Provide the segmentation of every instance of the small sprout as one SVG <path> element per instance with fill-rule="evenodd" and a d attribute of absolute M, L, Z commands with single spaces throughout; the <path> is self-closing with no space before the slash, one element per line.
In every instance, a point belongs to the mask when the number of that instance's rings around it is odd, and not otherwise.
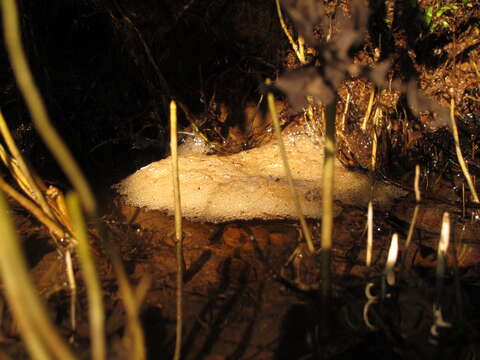
<path fill-rule="evenodd" d="M 442 18 L 446 13 L 450 11 L 457 10 L 459 6 L 453 5 L 447 5 L 439 8 L 435 10 L 436 6 L 431 6 L 426 9 L 423 15 L 423 20 L 424 24 L 428 30 L 431 35 L 440 24 L 445 30 L 451 26 L 446 19 Z"/>
<path fill-rule="evenodd" d="M 453 10 L 457 10 L 458 8 L 457 6 L 453 5 L 448 5 L 450 6 L 444 6 L 442 7 L 435 13 L 435 17 L 439 18 L 440 17 L 447 11 Z"/>
<path fill-rule="evenodd" d="M 425 12 L 424 17 L 424 23 L 428 26 L 430 26 L 432 22 L 433 16 L 433 7 L 430 6 Z"/>

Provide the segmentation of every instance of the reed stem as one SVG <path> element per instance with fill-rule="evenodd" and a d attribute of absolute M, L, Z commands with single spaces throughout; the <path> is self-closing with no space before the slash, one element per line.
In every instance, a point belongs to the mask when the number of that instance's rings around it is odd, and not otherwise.
<path fill-rule="evenodd" d="M 0 192 L 0 230 L 2 234 L 2 241 L 0 241 L 0 271 L 4 291 L 11 310 L 19 326 L 20 334 L 24 340 L 33 359 L 49 359 L 53 358 L 65 360 L 72 360 L 76 358 L 59 334 L 47 314 L 46 309 L 41 300 L 29 274 L 29 270 L 25 258 L 19 245 L 19 241 L 4 196 Z"/>
<path fill-rule="evenodd" d="M 78 256 L 87 291 L 91 345 L 92 360 L 102 360 L 106 358 L 105 320 L 102 290 L 98 276 L 95 267 L 90 246 L 88 242 L 87 228 L 83 216 L 78 197 L 75 193 L 69 193 L 66 200 L 69 214 L 72 221 L 73 231 L 78 242 L 77 246 Z"/>
<path fill-rule="evenodd" d="M 331 288 L 331 255 L 332 243 L 333 221 L 333 208 L 334 174 L 336 151 L 336 129 L 335 125 L 336 115 L 336 96 L 334 101 L 326 106 L 325 136 L 323 174 L 322 199 L 322 232 L 321 237 L 322 269 L 322 294 L 325 298 L 329 297 Z"/>
<path fill-rule="evenodd" d="M 455 102 L 452 97 L 450 105 L 450 116 L 452 133 L 454 140 L 457 157 L 461 168 L 470 190 L 473 201 L 478 204 L 480 201 L 468 169 L 461 151 L 459 136 L 457 126 L 455 120 Z"/>
<path fill-rule="evenodd" d="M 279 0 L 275 0 L 278 18 L 282 29 L 289 41 L 292 48 L 301 64 L 305 64 L 306 62 L 304 50 L 304 41 L 303 37 L 299 36 L 298 39 L 298 45 L 294 40 L 284 20 Z"/>
<path fill-rule="evenodd" d="M 171 139 L 170 143 L 171 151 L 171 162 L 172 174 L 175 211 L 175 227 L 176 247 L 177 269 L 177 290 L 176 295 L 177 303 L 176 326 L 176 338 L 174 358 L 175 360 L 179 360 L 181 356 L 183 324 L 183 284 L 184 270 L 183 247 L 183 236 L 182 221 L 181 200 L 179 178 L 177 142 L 177 111 L 175 102 L 173 100 L 170 105 L 170 129 Z"/>
<path fill-rule="evenodd" d="M 290 168 L 282 136 L 279 122 L 276 110 L 274 97 L 272 93 L 268 93 L 267 97 L 269 109 L 271 114 L 275 133 L 277 138 L 280 154 L 282 159 L 289 188 L 294 204 L 297 215 L 299 219 L 302 230 L 308 249 L 312 254 L 316 251 L 313 243 L 312 236 L 304 215 L 303 207 L 293 181 L 293 177 Z M 270 84 L 268 80 L 266 84 Z"/>

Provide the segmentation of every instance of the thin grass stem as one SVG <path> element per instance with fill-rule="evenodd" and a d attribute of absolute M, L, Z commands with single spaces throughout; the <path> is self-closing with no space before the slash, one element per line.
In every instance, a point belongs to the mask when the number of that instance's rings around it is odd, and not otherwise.
<path fill-rule="evenodd" d="M 436 291 L 435 302 L 439 309 L 441 306 L 441 302 L 443 293 L 444 277 L 445 271 L 447 266 L 447 262 L 446 255 L 450 240 L 450 230 L 451 226 L 450 221 L 450 215 L 448 212 L 444 212 L 442 219 L 442 224 L 440 237 L 437 248 L 437 255 L 436 278 Z"/>
<path fill-rule="evenodd" d="M 473 68 L 476 75 L 479 80 L 480 78 L 480 72 L 475 62 L 471 59 L 470 60 L 470 64 L 472 68 Z"/>
<path fill-rule="evenodd" d="M 398 245 L 398 234 L 394 233 L 392 237 L 391 242 L 389 249 L 386 263 L 384 272 L 387 283 L 391 286 L 395 285 L 396 280 L 395 279 L 395 274 L 394 269 L 398 256 L 398 252 L 399 248 Z"/>
<path fill-rule="evenodd" d="M 0 193 L 0 230 L 2 234 L 2 241 L 0 241 L 0 271 L 7 300 L 15 318 L 18 322 L 21 336 L 24 340 L 33 359 L 49 359 L 53 358 L 68 360 L 72 360 L 76 358 L 58 333 L 48 316 L 45 308 L 31 279 L 26 261 L 19 244 L 19 240 L 15 231 L 4 196 Z"/>
<path fill-rule="evenodd" d="M 342 136 L 345 131 L 346 118 L 348 113 L 351 100 L 351 96 L 350 91 L 347 90 L 347 96 L 344 109 L 342 116 L 341 124 L 340 129 L 341 130 L 340 132 Z"/>
<path fill-rule="evenodd" d="M 27 194 L 29 196 L 38 203 L 44 212 L 52 218 L 52 214 L 50 208 L 42 192 L 37 184 L 28 167 L 11 134 L 4 117 L 2 112 L 0 110 L 0 131 L 9 150 L 13 157 L 16 161 L 18 163 L 18 167 L 24 179 L 17 179 L 27 184 L 29 188 Z M 18 176 L 16 173 L 13 174 Z"/>
<path fill-rule="evenodd" d="M 177 137 L 177 111 L 175 102 L 173 100 L 170 105 L 170 132 L 171 164 L 173 189 L 175 212 L 175 226 L 176 248 L 177 270 L 177 287 L 176 298 L 177 302 L 176 325 L 176 337 L 174 359 L 179 360 L 181 356 L 183 324 L 183 284 L 184 270 L 183 247 L 182 213 L 181 208 L 181 199 L 179 179 Z"/>
<path fill-rule="evenodd" d="M 325 298 L 329 298 L 331 287 L 331 251 L 332 247 L 333 217 L 334 175 L 336 152 L 336 127 L 335 125 L 337 96 L 334 101 L 326 106 L 325 130 L 324 162 L 323 166 L 322 207 L 322 232 L 321 240 L 322 262 L 322 294 Z"/>
<path fill-rule="evenodd" d="M 375 87 L 372 87 L 370 94 L 369 100 L 366 112 L 361 127 L 364 131 L 367 129 L 368 121 L 371 115 L 372 110 L 374 102 L 375 92 Z"/>
<path fill-rule="evenodd" d="M 128 354 L 131 359 L 136 360 L 142 360 L 146 359 L 144 334 L 139 319 L 139 309 L 140 305 L 137 301 L 137 296 L 134 290 L 130 284 L 124 267 L 118 253 L 111 242 L 107 240 L 106 245 L 119 286 L 120 295 L 124 304 L 127 315 L 127 328 L 123 340 L 126 348 L 130 350 Z"/>
<path fill-rule="evenodd" d="M 373 239 L 373 206 L 372 201 L 369 201 L 367 215 L 367 238 L 366 259 L 366 266 L 369 267 L 371 266 L 372 257 Z"/>
<path fill-rule="evenodd" d="M 410 224 L 405 244 L 405 252 L 407 252 L 413 238 L 414 231 L 416 226 L 421 199 L 421 195 L 419 183 L 420 179 L 420 166 L 416 164 L 415 172 L 414 187 L 416 203 L 413 215 Z"/>
<path fill-rule="evenodd" d="M 477 193 L 471 177 L 469 171 L 462 154 L 460 144 L 459 136 L 457 127 L 455 119 L 455 102 L 452 97 L 450 105 L 450 116 L 452 133 L 454 140 L 457 157 L 461 168 L 470 190 L 472 198 L 475 203 L 480 203 L 480 200 Z"/>
<path fill-rule="evenodd" d="M 416 203 L 410 224 L 405 244 L 404 248 L 404 252 L 403 261 L 404 263 L 406 260 L 406 255 L 410 246 L 413 236 L 418 218 L 419 208 L 420 210 L 420 205 Z M 409 264 L 406 268 L 410 268 Z"/>
<path fill-rule="evenodd" d="M 106 358 L 105 320 L 102 290 L 88 241 L 87 229 L 78 197 L 75 193 L 69 193 L 66 200 L 67 204 L 68 212 L 72 221 L 72 225 L 77 243 L 77 250 L 79 261 L 87 292 L 91 346 L 92 360 L 102 360 Z"/>
<path fill-rule="evenodd" d="M 313 242 L 311 232 L 304 216 L 303 207 L 293 181 L 293 177 L 290 168 L 283 140 L 282 138 L 280 126 L 276 110 L 274 97 L 272 93 L 268 93 L 267 97 L 269 109 L 271 114 L 274 129 L 277 139 L 281 157 L 283 162 L 284 168 L 290 191 L 294 204 L 297 215 L 299 219 L 302 230 L 308 249 L 312 253 L 316 252 Z"/>
<path fill-rule="evenodd" d="M 377 133 L 375 128 L 373 131 L 372 149 L 371 156 L 371 171 L 375 171 L 376 170 L 377 162 L 378 142 L 378 138 Z"/>
<path fill-rule="evenodd" d="M 420 165 L 417 164 L 415 168 L 414 188 L 415 195 L 415 199 L 417 203 L 420 203 L 421 201 L 420 179 Z"/>
<path fill-rule="evenodd" d="M 72 255 L 70 250 L 67 250 L 65 254 L 65 261 L 67 280 L 69 285 L 70 291 L 70 324 L 74 334 L 76 330 L 76 317 L 77 295 L 77 288 L 73 268 Z"/>
<path fill-rule="evenodd" d="M 0 177 L 0 189 L 13 199 L 17 201 L 20 205 L 26 209 L 51 231 L 54 235 L 60 239 L 65 237 L 65 232 L 60 225 L 59 225 L 53 220 L 46 216 L 44 212 L 34 203 L 18 192 Z"/>
<path fill-rule="evenodd" d="M 301 64 L 305 64 L 306 62 L 304 52 L 304 40 L 300 35 L 298 41 L 298 45 L 293 38 L 284 20 L 279 0 L 276 0 L 276 6 L 278 18 L 282 29 L 289 41 L 292 48 Z"/>

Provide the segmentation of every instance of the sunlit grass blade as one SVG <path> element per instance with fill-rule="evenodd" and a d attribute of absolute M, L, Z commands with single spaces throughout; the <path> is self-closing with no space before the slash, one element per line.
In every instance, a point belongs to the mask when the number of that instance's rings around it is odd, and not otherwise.
<path fill-rule="evenodd" d="M 26 261 L 22 253 L 16 233 L 11 220 L 8 207 L 3 195 L 0 193 L 0 230 L 2 234 L 2 241 L 0 241 L 0 268 L 5 294 L 11 310 L 19 325 L 20 332 L 33 359 L 49 359 L 53 358 L 69 360 L 75 359 L 74 355 L 61 337 L 48 317 L 46 310 L 34 286 L 29 274 Z"/>
<path fill-rule="evenodd" d="M 67 195 L 67 203 L 68 211 L 72 220 L 72 224 L 76 240 L 78 241 L 77 247 L 79 260 L 82 273 L 87 291 L 90 328 L 90 334 L 92 350 L 92 358 L 95 360 L 102 360 L 106 358 L 105 329 L 105 315 L 104 311 L 102 290 L 95 267 L 88 241 L 87 229 L 77 194 L 71 193 Z"/>

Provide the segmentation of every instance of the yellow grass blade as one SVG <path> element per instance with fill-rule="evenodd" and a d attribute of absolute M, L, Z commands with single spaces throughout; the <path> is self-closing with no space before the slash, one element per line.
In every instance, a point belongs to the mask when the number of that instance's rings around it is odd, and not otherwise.
<path fill-rule="evenodd" d="M 25 258 L 22 253 L 16 233 L 11 220 L 8 207 L 3 195 L 0 193 L 0 231 L 2 235 L 2 241 L 0 241 L 0 271 L 7 300 L 16 320 L 18 321 L 20 332 L 33 359 L 49 359 L 54 357 L 58 359 L 73 360 L 75 357 L 64 341 L 59 335 L 55 327 L 49 319 L 45 308 L 31 280 Z"/>

